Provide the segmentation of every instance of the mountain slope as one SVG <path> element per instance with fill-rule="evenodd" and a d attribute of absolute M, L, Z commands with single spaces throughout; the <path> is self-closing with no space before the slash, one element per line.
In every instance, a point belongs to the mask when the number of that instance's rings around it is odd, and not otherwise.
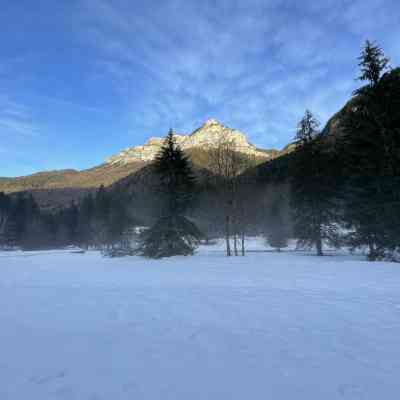
<path fill-rule="evenodd" d="M 0 178 L 0 191 L 7 193 L 17 192 L 21 191 L 61 189 L 70 188 L 94 188 L 103 185 L 108 186 L 118 180 L 130 174 L 143 167 L 146 164 L 142 162 L 138 162 L 127 165 L 119 165 L 103 164 L 97 167 L 82 171 L 70 170 L 65 170 L 42 172 L 37 173 L 27 176 L 12 178 Z"/>
<path fill-rule="evenodd" d="M 107 159 L 103 164 L 87 170 L 79 171 L 69 169 L 65 170 L 40 172 L 27 176 L 12 178 L 0 178 L 0 190 L 6 193 L 27 192 L 33 193 L 41 206 L 49 207 L 62 205 L 74 199 L 78 198 L 83 194 L 96 189 L 102 185 L 109 186 L 139 171 L 153 160 L 160 149 L 163 142 L 163 138 L 150 138 L 148 142 L 142 146 L 129 148 Z M 259 163 L 275 158 L 280 154 L 278 150 L 269 150 L 259 149 L 247 141 L 246 137 L 242 132 L 225 127 L 216 120 L 210 119 L 189 135 L 175 135 L 177 142 L 192 160 L 196 169 L 203 169 L 207 167 L 208 159 L 208 150 L 217 146 L 222 141 L 228 140 L 233 143 L 235 149 L 252 157 Z"/>
<path fill-rule="evenodd" d="M 205 150 L 216 147 L 223 141 L 228 141 L 232 143 L 236 151 L 255 157 L 265 159 L 270 159 L 275 157 L 279 152 L 276 150 L 267 150 L 259 149 L 248 141 L 245 134 L 237 130 L 226 127 L 214 119 L 209 119 L 204 124 L 189 135 L 183 135 L 175 134 L 176 141 L 184 151 L 189 152 L 194 149 L 199 148 Z M 151 137 L 144 145 L 128 148 L 106 160 L 106 163 L 113 165 L 127 164 L 140 161 L 148 162 L 153 160 L 159 151 L 162 145 L 164 139 L 159 137 Z"/>

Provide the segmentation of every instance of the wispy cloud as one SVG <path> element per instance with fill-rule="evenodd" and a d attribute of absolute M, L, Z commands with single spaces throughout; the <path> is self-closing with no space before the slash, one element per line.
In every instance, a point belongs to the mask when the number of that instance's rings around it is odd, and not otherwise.
<path fill-rule="evenodd" d="M 41 94 L 35 94 L 34 97 L 42 99 L 49 103 L 54 103 L 61 106 L 65 108 L 69 108 L 77 110 L 80 110 L 84 112 L 99 113 L 104 113 L 105 111 L 106 110 L 96 107 L 95 107 L 88 105 L 84 105 L 77 102 L 67 100 L 60 98 L 55 97 Z"/>
<path fill-rule="evenodd" d="M 77 0 L 73 2 L 44 1 L 33 3 L 8 2 L 1 15 L 3 32 L 0 40 L 3 58 L 0 68 L 0 134 L 4 146 L 15 152 L 23 147 L 35 150 L 15 161 L 11 154 L 7 160 L 15 162 L 8 171 L 19 170 L 20 163 L 30 160 L 32 168 L 89 167 L 123 147 L 141 143 L 151 135 L 163 135 L 170 127 L 187 134 L 211 116 L 227 125 L 245 131 L 252 142 L 261 147 L 283 147 L 293 137 L 297 122 L 307 108 L 312 109 L 323 123 L 347 101 L 356 85 L 357 59 L 362 42 L 367 38 L 378 40 L 395 66 L 400 63 L 400 48 L 398 44 L 400 3 L 396 0 L 325 0 L 321 2 L 289 0 L 170 0 L 166 1 L 92 0 Z M 16 27 L 22 17 L 24 24 L 24 34 L 17 34 Z"/>
<path fill-rule="evenodd" d="M 138 116 L 132 118 L 132 123 L 144 130 L 172 125 L 179 130 L 190 130 L 209 116 L 219 118 L 228 124 L 247 130 L 251 137 L 264 146 L 278 141 L 282 146 L 291 136 L 298 120 L 306 107 L 312 107 L 324 122 L 342 105 L 354 87 L 353 73 L 362 36 L 372 34 L 377 24 L 362 24 L 369 11 L 373 13 L 380 7 L 379 15 L 384 19 L 385 7 L 382 1 L 372 0 L 360 3 L 361 11 L 357 16 L 353 2 L 344 1 L 339 11 L 336 2 L 330 0 L 319 6 L 310 1 L 297 10 L 299 3 L 292 1 L 248 1 L 245 5 L 235 1 L 199 2 L 175 0 L 157 4 L 157 7 L 133 6 L 126 1 L 82 0 L 81 14 L 86 26 L 85 39 L 100 51 L 96 64 L 99 73 L 113 77 L 118 88 L 130 103 L 129 112 Z"/>
<path fill-rule="evenodd" d="M 10 135 L 20 135 L 24 137 L 36 137 L 39 133 L 39 128 L 33 120 L 31 112 L 27 106 L 20 104 L 5 97 L 0 97 L 0 134 L 4 137 Z"/>

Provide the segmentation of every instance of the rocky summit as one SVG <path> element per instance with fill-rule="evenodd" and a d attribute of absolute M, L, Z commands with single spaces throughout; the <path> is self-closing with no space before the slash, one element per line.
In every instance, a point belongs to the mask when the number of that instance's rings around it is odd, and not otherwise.
<path fill-rule="evenodd" d="M 196 148 L 208 149 L 217 147 L 223 141 L 228 141 L 232 143 L 236 151 L 244 153 L 259 158 L 267 159 L 275 157 L 276 151 L 261 150 L 249 142 L 244 134 L 237 130 L 226 127 L 214 119 L 208 119 L 202 126 L 190 134 L 186 135 L 182 134 L 175 134 L 176 141 L 183 150 L 190 150 Z M 159 137 L 151 137 L 144 145 L 128 148 L 111 157 L 106 160 L 106 164 L 127 164 L 140 161 L 152 161 L 160 150 L 164 139 Z"/>

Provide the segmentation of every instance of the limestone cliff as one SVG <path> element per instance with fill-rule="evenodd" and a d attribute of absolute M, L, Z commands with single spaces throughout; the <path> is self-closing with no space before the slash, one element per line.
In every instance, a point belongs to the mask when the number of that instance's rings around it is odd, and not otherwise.
<path fill-rule="evenodd" d="M 250 143 L 242 132 L 232 129 L 226 127 L 214 119 L 209 119 L 199 128 L 189 135 L 183 135 L 175 134 L 176 141 L 183 150 L 190 150 L 197 147 L 204 149 L 216 147 L 222 141 L 226 140 L 232 142 L 237 151 L 256 157 L 262 158 L 266 160 L 274 157 L 277 152 L 273 150 L 260 150 Z M 144 145 L 128 148 L 106 160 L 107 164 L 128 164 L 132 162 L 143 161 L 152 161 L 155 157 L 163 144 L 163 138 L 155 137 L 151 137 Z"/>

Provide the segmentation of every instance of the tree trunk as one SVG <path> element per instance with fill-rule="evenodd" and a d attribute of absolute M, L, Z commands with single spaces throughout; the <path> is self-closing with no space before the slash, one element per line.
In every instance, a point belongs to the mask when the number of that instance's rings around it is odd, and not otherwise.
<path fill-rule="evenodd" d="M 238 250 L 237 241 L 238 241 L 236 225 L 235 224 L 234 231 L 234 252 L 235 256 L 238 256 Z"/>
<path fill-rule="evenodd" d="M 375 261 L 377 256 L 377 254 L 375 246 L 373 241 L 370 237 L 368 241 L 369 253 L 367 257 L 369 261 Z"/>
<path fill-rule="evenodd" d="M 245 234 L 243 230 L 241 237 L 241 250 L 242 256 L 245 256 Z"/>
<path fill-rule="evenodd" d="M 231 256 L 230 241 L 230 218 L 228 214 L 226 217 L 226 224 L 225 228 L 226 236 L 226 254 L 228 257 Z"/>
<path fill-rule="evenodd" d="M 317 234 L 316 242 L 317 254 L 319 256 L 323 256 L 322 245 L 322 241 L 320 228 L 319 227 Z"/>

